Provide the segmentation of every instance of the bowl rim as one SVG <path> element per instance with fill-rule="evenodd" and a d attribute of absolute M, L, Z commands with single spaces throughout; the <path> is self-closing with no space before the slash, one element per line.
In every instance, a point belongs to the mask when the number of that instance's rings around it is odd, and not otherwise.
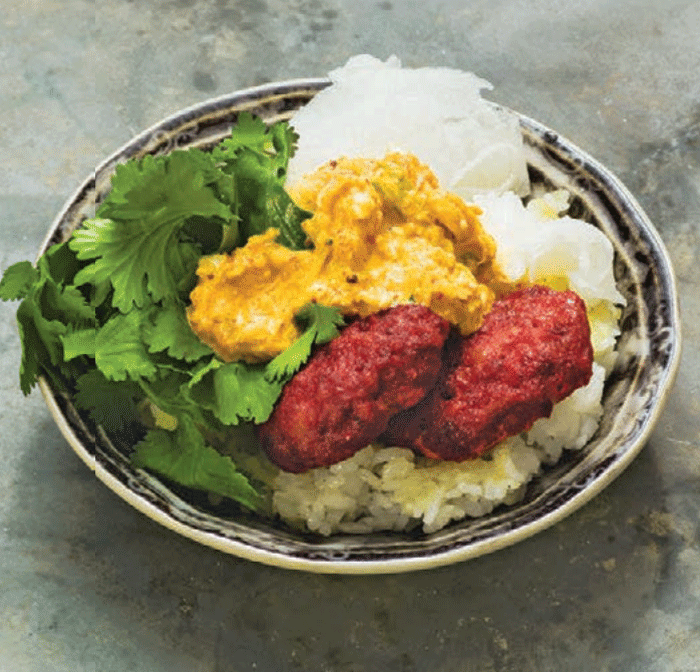
<path fill-rule="evenodd" d="M 552 526 L 574 512 L 596 496 L 625 470 L 645 445 L 666 403 L 679 368 L 682 342 L 679 300 L 675 275 L 668 252 L 658 232 L 635 198 L 621 181 L 605 167 L 578 146 L 539 122 L 510 109 L 519 118 L 522 131 L 555 138 L 562 149 L 585 159 L 587 168 L 591 168 L 605 180 L 606 185 L 632 213 L 664 263 L 665 279 L 669 287 L 670 312 L 673 330 L 673 343 L 667 364 L 658 382 L 658 392 L 653 406 L 635 440 L 586 486 L 560 506 L 526 523 L 497 536 L 474 541 L 431 554 L 419 554 L 407 557 L 352 560 L 340 558 L 296 557 L 279 551 L 257 547 L 186 524 L 157 507 L 113 476 L 86 447 L 68 420 L 58 400 L 59 393 L 53 390 L 47 378 L 40 378 L 39 386 L 48 408 L 61 432 L 72 448 L 99 480 L 122 499 L 157 523 L 195 542 L 241 558 L 282 568 L 319 573 L 348 574 L 387 574 L 434 568 L 475 558 L 518 543 Z M 262 96 L 283 98 L 291 93 L 318 92 L 331 83 L 328 78 L 298 78 L 264 84 L 221 95 L 186 107 L 162 119 L 136 135 L 103 160 L 66 201 L 51 225 L 39 249 L 39 256 L 46 250 L 76 201 L 96 186 L 96 177 L 123 156 L 144 148 L 153 136 L 182 126 L 183 119 L 197 119 L 225 105 L 243 104 L 237 110 L 255 107 L 255 101 Z"/>

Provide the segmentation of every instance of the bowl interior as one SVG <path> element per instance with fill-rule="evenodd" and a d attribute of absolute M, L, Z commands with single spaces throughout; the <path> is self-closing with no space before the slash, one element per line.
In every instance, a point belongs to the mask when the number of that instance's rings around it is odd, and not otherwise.
<path fill-rule="evenodd" d="M 171 486 L 148 473 L 133 468 L 128 459 L 130 443 L 108 436 L 75 409 L 69 396 L 51 388 L 45 379 L 40 386 L 60 428 L 78 454 L 112 490 L 158 522 L 197 541 L 243 557 L 279 566 L 325 572 L 393 572 L 435 566 L 480 555 L 517 542 L 563 518 L 594 496 L 629 464 L 644 444 L 658 416 L 677 369 L 680 343 L 677 297 L 671 264 L 658 234 L 624 186 L 595 160 L 538 122 L 520 116 L 532 181 L 552 187 L 565 187 L 573 194 L 572 215 L 587 220 L 602 229 L 615 246 L 615 280 L 627 303 L 622 315 L 618 362 L 605 387 L 603 420 L 597 433 L 583 450 L 567 452 L 560 462 L 532 481 L 522 502 L 479 519 L 467 519 L 432 534 L 398 533 L 335 536 L 325 539 L 303 534 L 253 516 L 230 504 L 212 506 L 204 495 Z M 54 222 L 40 251 L 68 237 L 85 218 L 93 216 L 96 204 L 107 194 L 115 165 L 130 158 L 195 146 L 208 148 L 227 135 L 240 112 L 248 110 L 270 122 L 288 118 L 329 82 L 320 78 L 267 85 L 214 99 L 175 114 L 140 135 L 109 157 L 74 193 Z"/>

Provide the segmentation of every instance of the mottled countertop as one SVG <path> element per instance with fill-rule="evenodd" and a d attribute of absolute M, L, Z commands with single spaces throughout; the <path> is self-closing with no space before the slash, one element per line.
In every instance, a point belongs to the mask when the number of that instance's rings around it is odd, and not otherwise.
<path fill-rule="evenodd" d="M 513 547 L 463 564 L 405 575 L 356 577 L 314 575 L 257 565 L 200 546 L 156 525 L 105 488 L 75 455 L 54 424 L 38 391 L 24 399 L 18 387 L 19 346 L 11 304 L 0 304 L 1 391 L 0 420 L 0 670 L 11 672 L 268 672 L 455 671 L 695 672 L 700 668 L 700 299 L 700 2 L 683 0 L 438 1 L 310 0 L 4 0 L 0 28 L 0 201 L 2 205 L 0 268 L 33 255 L 60 206 L 95 165 L 136 133 L 174 111 L 217 94 L 269 81 L 323 75 L 355 53 L 397 54 L 406 65 L 447 65 L 473 71 L 495 83 L 491 97 L 556 129 L 612 169 L 637 197 L 657 227 L 675 263 L 684 319 L 684 353 L 675 389 L 650 441 L 625 473 L 593 501 L 555 527 Z"/>

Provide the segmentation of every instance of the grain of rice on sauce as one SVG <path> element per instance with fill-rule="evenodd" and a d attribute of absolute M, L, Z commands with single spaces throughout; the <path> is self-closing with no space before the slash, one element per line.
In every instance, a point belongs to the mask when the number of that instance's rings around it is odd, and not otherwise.
<path fill-rule="evenodd" d="M 395 56 L 383 62 L 365 54 L 351 58 L 345 66 L 329 73 L 333 83 L 293 117 L 292 124 L 300 135 L 299 148 L 290 166 L 289 184 L 326 162 L 342 156 L 380 158 L 390 151 L 411 152 L 433 169 L 442 186 L 482 209 L 481 222 L 496 241 L 498 262 L 511 278 L 575 291 L 586 301 L 594 353 L 593 375 L 589 383 L 555 406 L 551 416 L 537 421 L 530 431 L 504 441 L 483 458 L 459 463 L 426 459 L 407 449 L 372 444 L 341 463 L 295 475 L 258 464 L 256 470 L 272 488 L 272 510 L 290 525 L 325 535 L 420 528 L 428 534 L 458 519 L 487 515 L 498 505 L 517 503 L 543 465 L 558 462 L 564 450 L 580 450 L 595 433 L 602 413 L 601 400 L 605 379 L 614 365 L 620 308 L 624 301 L 613 283 L 613 245 L 596 227 L 567 215 L 569 195 L 564 191 L 531 195 L 518 119 L 484 102 L 479 91 L 492 87 L 474 75 L 446 68 L 403 69 Z"/>

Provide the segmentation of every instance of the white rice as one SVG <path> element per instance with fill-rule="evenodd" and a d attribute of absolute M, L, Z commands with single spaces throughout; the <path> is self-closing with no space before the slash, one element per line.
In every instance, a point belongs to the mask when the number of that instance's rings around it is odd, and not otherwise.
<path fill-rule="evenodd" d="M 351 58 L 345 67 L 330 73 L 334 84 L 316 96 L 291 122 L 300 134 L 300 147 L 290 169 L 290 182 L 328 160 L 344 155 L 379 158 L 391 149 L 412 152 L 434 169 L 442 185 L 482 208 L 484 227 L 496 238 L 499 262 L 511 278 L 568 286 L 581 295 L 588 307 L 595 361 L 591 382 L 555 406 L 550 418 L 538 420 L 529 432 L 502 442 L 485 458 L 460 463 L 428 460 L 407 449 L 370 445 L 341 463 L 296 475 L 279 471 L 268 478 L 272 488 L 272 510 L 288 523 L 323 535 L 409 529 L 420 526 L 428 534 L 455 520 L 486 515 L 499 505 L 516 503 L 523 495 L 528 482 L 539 473 L 543 465 L 558 462 L 564 450 L 580 450 L 595 433 L 602 413 L 601 400 L 605 378 L 614 364 L 621 294 L 616 290 L 612 271 L 613 247 L 604 235 L 590 224 L 567 216 L 568 193 L 560 191 L 536 197 L 525 207 L 520 197 L 529 192 L 522 141 L 517 125 L 508 113 L 497 111 L 480 98 L 479 91 L 490 85 L 473 75 L 443 68 L 402 69 L 394 57 L 383 63 L 367 55 Z"/>
<path fill-rule="evenodd" d="M 275 511 L 289 523 L 325 535 L 336 532 L 357 533 L 385 530 L 403 530 L 421 524 L 425 532 L 438 530 L 453 520 L 484 515 L 492 511 L 496 504 L 517 502 L 530 478 L 539 471 L 542 457 L 537 449 L 526 444 L 521 437 L 513 437 L 494 449 L 487 460 L 477 460 L 469 463 L 441 462 L 416 457 L 410 449 L 369 445 L 342 463 L 297 475 L 280 472 L 276 479 L 273 500 Z"/>

